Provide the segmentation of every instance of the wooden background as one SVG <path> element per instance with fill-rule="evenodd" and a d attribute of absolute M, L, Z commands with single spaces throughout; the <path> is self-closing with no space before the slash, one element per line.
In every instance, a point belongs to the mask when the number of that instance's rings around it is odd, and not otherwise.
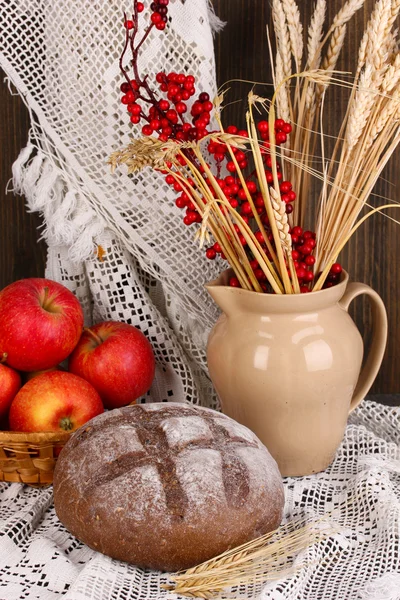
<path fill-rule="evenodd" d="M 39 241 L 41 220 L 39 215 L 26 212 L 23 198 L 6 192 L 6 186 L 11 177 L 11 165 L 26 142 L 29 123 L 28 112 L 18 96 L 10 94 L 7 85 L 0 85 L 0 120 L 1 154 L 0 181 L 0 288 L 19 278 L 43 275 L 46 252 L 45 244 Z M 398 349 L 400 345 L 400 307 L 398 301 L 398 284 L 400 280 L 400 267 L 397 258 L 400 252 L 400 226 L 384 217 L 377 215 L 368 221 L 359 231 L 341 257 L 341 262 L 350 273 L 353 280 L 369 284 L 381 295 L 387 307 L 389 322 L 389 340 L 383 365 L 372 391 L 376 393 L 400 393 L 400 365 Z M 270 22 L 270 3 L 266 0 L 214 0 L 216 13 L 227 23 L 223 31 L 215 37 L 218 82 L 221 84 L 231 79 L 244 79 L 252 81 L 270 81 L 269 66 L 265 25 Z M 372 5 L 372 0 L 366 0 L 365 6 L 352 21 L 342 57 L 337 68 L 344 71 L 353 70 L 359 41 Z M 375 193 L 397 200 L 400 178 L 400 152 L 392 158 L 390 164 L 376 188 Z M 232 82 L 229 100 L 233 103 L 225 110 L 225 121 L 237 124 L 243 122 L 244 104 L 237 100 L 246 96 L 252 84 Z M 342 91 L 338 88 L 333 91 L 327 112 L 327 124 L 334 135 L 343 110 L 344 98 Z M 355 319 L 362 330 L 367 344 L 371 334 L 370 311 L 365 299 L 358 299 L 352 308 Z M 313 5 L 312 0 L 298 0 L 304 24 L 309 23 Z M 328 5 L 328 23 L 343 4 L 345 0 L 329 0 Z M 259 87 L 259 93 L 266 93 L 267 88 Z"/>

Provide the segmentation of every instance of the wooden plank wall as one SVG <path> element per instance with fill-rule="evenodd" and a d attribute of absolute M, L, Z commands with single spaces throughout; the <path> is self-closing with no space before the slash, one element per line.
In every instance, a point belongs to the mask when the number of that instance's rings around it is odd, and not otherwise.
<path fill-rule="evenodd" d="M 29 123 L 29 117 L 26 108 L 18 97 L 10 95 L 7 85 L 0 85 L 0 129 L 1 151 L 0 178 L 0 288 L 21 277 L 39 276 L 43 274 L 46 254 L 45 244 L 38 241 L 41 221 L 39 215 L 26 212 L 23 198 L 4 192 L 11 175 L 11 166 L 20 149 L 26 142 Z M 387 308 L 389 320 L 389 340 L 383 365 L 372 391 L 376 393 L 395 393 L 400 391 L 400 305 L 398 301 L 398 286 L 400 279 L 400 266 L 397 258 L 400 253 L 400 226 L 379 214 L 369 220 L 356 234 L 340 260 L 350 273 L 353 280 L 365 282 L 370 285 L 382 296 Z M 266 0 L 214 0 L 216 13 L 226 22 L 225 28 L 215 39 L 218 84 L 234 79 L 264 82 L 270 81 L 266 34 L 266 24 L 270 22 L 270 3 Z M 365 6 L 353 20 L 338 69 L 345 71 L 353 71 L 359 41 L 372 6 L 373 0 L 366 0 Z M 231 82 L 227 108 L 224 114 L 225 123 L 243 123 L 245 105 L 243 101 L 252 84 L 241 82 Z M 397 200 L 400 180 L 400 153 L 396 153 L 376 188 L 375 193 Z M 335 88 L 325 111 L 328 131 L 334 135 L 345 101 L 345 95 L 341 89 Z M 352 312 L 368 343 L 371 332 L 371 317 L 368 305 L 363 299 L 358 299 L 352 308 Z M 314 3 L 310 0 L 298 0 L 304 24 L 309 23 Z M 327 19 L 330 23 L 334 15 L 343 4 L 345 0 L 329 0 Z M 268 87 L 259 86 L 259 94 L 268 93 Z"/>

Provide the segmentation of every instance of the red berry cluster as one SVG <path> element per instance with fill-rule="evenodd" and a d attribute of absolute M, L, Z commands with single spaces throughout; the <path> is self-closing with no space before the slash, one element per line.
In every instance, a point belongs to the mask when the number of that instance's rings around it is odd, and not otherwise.
<path fill-rule="evenodd" d="M 157 0 L 152 2 L 150 6 L 150 10 L 152 11 L 151 17 L 151 21 L 155 26 L 159 30 L 164 30 L 167 22 L 167 17 L 169 0 Z"/>
<path fill-rule="evenodd" d="M 338 263 L 334 263 L 336 264 L 333 264 L 330 270 L 327 278 L 323 286 L 323 288 L 329 288 L 337 284 L 340 280 L 340 276 L 343 270 L 341 265 Z"/>
<path fill-rule="evenodd" d="M 275 134 L 275 141 L 277 145 L 287 142 L 287 135 L 292 132 L 292 126 L 288 123 L 281 119 L 277 119 L 274 124 Z M 269 142 L 269 123 L 266 121 L 262 121 L 258 123 L 258 129 L 262 140 Z"/>
<path fill-rule="evenodd" d="M 209 133 L 207 129 L 210 121 L 210 116 L 213 106 L 208 93 L 201 92 L 191 108 L 192 123 L 185 121 L 184 115 L 189 110 L 186 103 L 195 93 L 195 78 L 190 75 L 160 72 L 156 76 L 156 80 L 162 93 L 166 94 L 166 98 L 154 101 L 146 113 L 142 105 L 137 100 L 147 100 L 141 94 L 141 84 L 134 80 L 122 83 L 120 88 L 122 93 L 121 103 L 127 106 L 127 111 L 131 114 L 130 119 L 133 124 L 137 124 L 142 120 L 148 121 L 142 128 L 143 135 L 150 136 L 156 133 L 161 140 L 175 139 L 181 141 L 200 140 Z"/>
<path fill-rule="evenodd" d="M 304 231 L 300 226 L 296 226 L 291 229 L 292 247 L 292 255 L 301 292 L 307 292 L 311 290 L 306 286 L 314 281 L 313 267 L 316 259 L 312 254 L 314 252 L 316 245 L 316 234 L 311 231 Z"/>

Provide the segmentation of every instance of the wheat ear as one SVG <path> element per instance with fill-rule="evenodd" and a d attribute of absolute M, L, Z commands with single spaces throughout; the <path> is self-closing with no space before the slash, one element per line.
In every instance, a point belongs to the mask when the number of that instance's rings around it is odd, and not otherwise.
<path fill-rule="evenodd" d="M 317 0 L 316 6 L 314 11 L 308 31 L 307 58 L 307 67 L 310 69 L 315 69 L 319 68 L 321 59 L 321 41 L 323 33 L 323 26 L 326 14 L 326 0 Z"/>
<path fill-rule="evenodd" d="M 282 0 L 283 7 L 287 22 L 290 37 L 291 49 L 296 65 L 296 71 L 299 72 L 301 67 L 301 63 L 303 54 L 303 28 L 300 19 L 300 15 L 298 7 L 294 0 Z"/>
<path fill-rule="evenodd" d="M 272 12 L 274 27 L 277 43 L 277 48 L 282 60 L 283 66 L 284 78 L 290 77 L 292 73 L 291 52 L 291 44 L 285 14 L 281 0 L 273 0 L 272 7 Z"/>

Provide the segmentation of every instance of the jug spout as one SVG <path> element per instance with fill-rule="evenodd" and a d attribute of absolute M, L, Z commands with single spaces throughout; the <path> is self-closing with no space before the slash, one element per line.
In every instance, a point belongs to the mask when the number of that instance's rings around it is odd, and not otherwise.
<path fill-rule="evenodd" d="M 240 312 L 240 307 L 241 303 L 238 292 L 243 292 L 245 291 L 229 286 L 229 279 L 234 274 L 232 269 L 227 269 L 220 274 L 218 278 L 206 284 L 205 286 L 208 292 L 218 306 L 226 316 L 233 316 L 233 314 Z"/>

